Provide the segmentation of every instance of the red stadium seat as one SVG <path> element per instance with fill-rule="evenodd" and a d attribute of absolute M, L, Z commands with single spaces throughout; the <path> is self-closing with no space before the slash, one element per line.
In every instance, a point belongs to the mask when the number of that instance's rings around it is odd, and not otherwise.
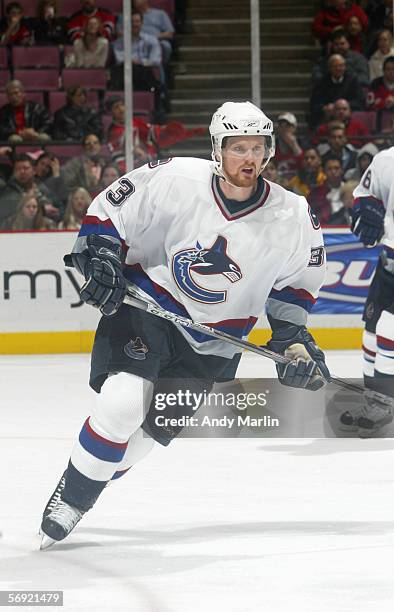
<path fill-rule="evenodd" d="M 96 69 L 64 69 L 62 73 L 63 84 L 64 90 L 71 86 L 79 85 L 88 88 L 103 90 L 106 88 L 107 78 L 106 70 L 101 68 Z"/>
<path fill-rule="evenodd" d="M 25 17 L 35 17 L 37 9 L 36 4 L 38 3 L 31 1 L 33 0 L 18 0 L 18 2 L 21 6 Z"/>
<path fill-rule="evenodd" d="M 4 47 L 0 47 L 0 69 L 6 69 L 8 68 L 8 64 L 7 49 Z"/>
<path fill-rule="evenodd" d="M 390 110 L 382 110 L 379 114 L 379 120 L 380 132 L 390 133 L 392 135 L 394 132 L 394 111 Z"/>
<path fill-rule="evenodd" d="M 0 70 L 0 87 L 4 88 L 3 87 L 11 80 L 11 75 L 9 71 L 7 70 Z"/>
<path fill-rule="evenodd" d="M 44 106 L 43 93 L 41 92 L 36 91 L 38 92 L 26 92 L 26 98 L 27 100 L 31 100 L 39 103 Z M 0 94 L 0 107 L 5 105 L 8 104 L 8 99 L 6 93 L 2 92 Z"/>
<path fill-rule="evenodd" d="M 14 69 L 31 67 L 38 68 L 46 67 L 47 68 L 60 68 L 60 56 L 58 47 L 52 46 L 45 47 L 41 46 L 33 47 L 14 46 L 12 49 L 12 64 Z"/>
<path fill-rule="evenodd" d="M 53 145 L 46 145 L 45 149 L 47 152 L 52 154 L 59 158 L 60 162 L 61 161 L 67 160 L 72 157 L 77 157 L 83 154 L 83 149 L 82 145 L 77 144 L 61 145 L 57 145 L 51 144 Z"/>
<path fill-rule="evenodd" d="M 133 93 L 133 114 L 142 115 L 146 115 L 150 118 L 154 110 L 154 93 L 147 91 L 138 91 Z M 120 97 L 124 99 L 124 91 L 120 90 L 121 91 L 106 91 L 104 99 L 104 103 L 112 97 Z"/>
<path fill-rule="evenodd" d="M 72 14 L 80 10 L 81 10 L 81 0 L 62 0 L 60 3 L 59 11 L 58 12 L 59 16 L 63 17 L 67 17 L 70 18 Z"/>
<path fill-rule="evenodd" d="M 49 109 L 52 114 L 65 105 L 66 101 L 67 95 L 65 91 L 54 91 L 49 93 Z M 93 90 L 87 90 L 87 102 L 90 107 L 95 108 L 95 110 L 99 110 L 99 102 L 98 98 L 97 91 Z"/>
<path fill-rule="evenodd" d="M 35 90 L 50 91 L 59 89 L 59 75 L 58 70 L 48 69 L 36 70 L 20 69 L 14 71 L 14 78 L 21 81 L 26 90 Z"/>
<path fill-rule="evenodd" d="M 118 14 L 122 13 L 123 11 L 123 0 L 98 0 L 100 1 L 96 4 L 101 8 L 105 9 L 113 13 Z"/>
<path fill-rule="evenodd" d="M 352 119 L 356 119 L 364 124 L 369 130 L 372 133 L 376 131 L 376 111 L 352 111 Z"/>

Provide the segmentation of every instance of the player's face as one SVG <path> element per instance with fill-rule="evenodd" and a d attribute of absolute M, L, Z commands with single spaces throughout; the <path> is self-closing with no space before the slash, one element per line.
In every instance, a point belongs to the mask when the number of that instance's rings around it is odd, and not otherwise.
<path fill-rule="evenodd" d="M 257 180 L 266 152 L 265 140 L 264 136 L 247 136 L 243 137 L 232 137 L 228 138 L 222 151 L 223 164 L 222 164 L 224 172 L 232 184 L 239 187 L 251 187 Z"/>

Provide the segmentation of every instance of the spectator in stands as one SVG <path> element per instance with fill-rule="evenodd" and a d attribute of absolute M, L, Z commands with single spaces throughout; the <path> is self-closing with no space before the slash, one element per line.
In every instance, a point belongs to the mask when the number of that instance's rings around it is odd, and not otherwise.
<path fill-rule="evenodd" d="M 347 20 L 345 26 L 345 30 L 350 47 L 351 51 L 357 52 L 361 54 L 365 54 L 367 49 L 367 39 L 366 35 L 363 30 L 362 23 L 357 15 L 351 15 Z"/>
<path fill-rule="evenodd" d="M 349 104 L 347 100 L 340 98 L 334 102 L 332 115 L 331 117 L 333 121 L 340 122 L 344 124 L 347 139 L 349 143 L 356 147 L 361 145 L 366 141 L 366 137 L 370 137 L 370 132 L 366 125 L 361 121 L 352 117 L 352 112 Z M 326 122 L 318 126 L 315 135 L 314 141 L 317 143 L 321 143 L 327 140 L 330 123 Z M 361 137 L 361 139 L 356 137 Z"/>
<path fill-rule="evenodd" d="M 341 186 L 340 193 L 340 198 L 343 204 L 345 209 L 344 213 L 346 221 L 349 222 L 351 218 L 351 210 L 353 207 L 354 202 L 353 191 L 358 186 L 359 181 L 350 180 L 346 182 Z"/>
<path fill-rule="evenodd" d="M 102 191 L 108 187 L 121 176 L 121 172 L 119 166 L 113 162 L 109 162 L 102 168 L 100 180 L 98 186 L 97 191 L 92 194 L 92 198 L 93 198 L 100 194 Z"/>
<path fill-rule="evenodd" d="M 22 6 L 17 2 L 9 2 L 5 9 L 5 17 L 2 18 L 0 22 L 0 45 L 27 45 L 31 44 L 31 32 L 27 22 L 24 18 Z"/>
<path fill-rule="evenodd" d="M 332 122 L 330 126 L 326 143 L 319 145 L 318 150 L 322 158 L 323 165 L 327 158 L 334 156 L 340 159 L 343 172 L 355 167 L 357 159 L 357 152 L 352 145 L 348 144 L 344 124 L 339 122 Z"/>
<path fill-rule="evenodd" d="M 104 68 L 107 61 L 109 45 L 108 40 L 101 33 L 101 21 L 96 17 L 91 17 L 86 23 L 83 34 L 80 38 L 75 39 L 73 43 L 73 53 L 72 60 L 68 59 L 67 67 L 86 68 Z"/>
<path fill-rule="evenodd" d="M 38 201 L 36 196 L 31 193 L 26 193 L 21 199 L 16 213 L 4 221 L 0 226 L 2 230 L 11 231 L 39 231 L 51 229 L 55 229 L 55 223 L 44 217 L 43 210 Z"/>
<path fill-rule="evenodd" d="M 286 184 L 286 188 L 299 195 L 307 197 L 312 189 L 321 185 L 325 181 L 326 177 L 322 169 L 321 158 L 316 148 L 314 147 L 309 147 L 304 150 L 300 169 L 295 176 L 290 179 Z"/>
<path fill-rule="evenodd" d="M 348 38 L 346 34 L 343 30 L 333 31 L 331 38 L 330 50 L 329 55 L 336 54 L 342 55 L 346 62 L 346 69 L 349 74 L 356 77 L 359 83 L 365 86 L 369 84 L 369 67 L 367 59 L 361 53 L 351 50 Z M 327 56 L 320 59 L 314 66 L 312 70 L 312 81 L 315 82 L 319 79 L 328 74 Z"/>
<path fill-rule="evenodd" d="M 295 175 L 302 157 L 302 150 L 296 136 L 297 124 L 297 120 L 294 114 L 287 112 L 278 116 L 276 130 L 276 144 L 275 159 L 277 166 L 278 175 L 283 179 L 288 179 Z"/>
<path fill-rule="evenodd" d="M 161 47 L 156 37 L 142 32 L 142 18 L 141 14 L 137 12 L 133 12 L 132 17 L 132 52 L 133 74 L 133 88 L 137 91 L 155 91 L 155 108 L 157 116 L 156 121 L 160 119 L 164 109 L 166 98 L 166 92 L 164 86 L 156 76 L 154 69 L 159 69 L 161 64 Z M 124 47 L 123 36 L 120 36 L 113 45 L 116 64 L 111 67 L 111 88 L 117 90 L 123 89 L 123 77 Z"/>
<path fill-rule="evenodd" d="M 342 55 L 334 54 L 328 58 L 328 75 L 324 77 L 314 85 L 311 97 L 310 108 L 310 124 L 313 129 L 320 123 L 327 120 L 333 111 L 333 103 L 340 98 L 345 98 L 349 103 L 353 110 L 363 110 L 364 106 L 364 95 L 361 86 L 355 76 L 351 76 L 346 70 L 346 62 Z"/>
<path fill-rule="evenodd" d="M 102 148 L 100 140 L 95 134 L 88 134 L 84 139 L 83 144 L 84 148 L 84 152 L 82 156 L 70 159 L 62 168 L 62 172 L 65 184 L 69 190 L 78 187 L 83 187 L 91 194 L 97 191 L 98 184 L 101 176 L 102 167 L 106 164 L 107 160 Z"/>
<path fill-rule="evenodd" d="M 371 82 L 376 79 L 383 76 L 383 63 L 386 58 L 394 55 L 393 35 L 389 29 L 383 29 L 378 32 L 376 36 L 377 50 L 372 55 L 369 60 L 370 78 Z"/>
<path fill-rule="evenodd" d="M 26 96 L 23 84 L 17 80 L 12 80 L 4 88 L 9 103 L 0 108 L 0 140 L 7 140 L 12 143 L 35 142 L 46 142 L 50 140 L 50 131 L 52 127 L 52 120 L 47 110 L 41 105 L 34 101 L 26 100 Z"/>
<path fill-rule="evenodd" d="M 109 40 L 113 39 L 115 31 L 115 15 L 108 11 L 108 10 L 96 7 L 96 0 L 81 0 L 82 5 L 82 9 L 72 15 L 67 25 L 67 29 L 68 35 L 72 41 L 83 36 L 84 31 L 87 21 L 92 17 L 96 17 L 102 22 L 102 34 Z"/>
<path fill-rule="evenodd" d="M 86 91 L 83 87 L 76 85 L 68 88 L 66 105 L 55 112 L 54 119 L 53 136 L 55 140 L 64 140 L 80 142 L 83 137 L 92 133 L 102 138 L 102 129 L 101 118 L 95 109 L 88 106 L 87 101 L 87 95 Z"/>
<path fill-rule="evenodd" d="M 36 45 L 52 45 L 56 46 L 65 44 L 67 42 L 66 29 L 66 19 L 58 16 L 57 0 L 39 0 L 37 7 L 37 16 L 34 22 L 34 37 Z"/>
<path fill-rule="evenodd" d="M 35 179 L 34 173 L 33 160 L 26 154 L 20 154 L 15 157 L 13 169 L 13 174 L 6 186 L 0 193 L 0 222 L 15 214 L 22 199 L 27 193 L 35 195 L 39 204 L 43 211 L 44 216 L 57 221 L 60 217 L 60 211 L 57 200 L 52 197 L 49 191 L 44 184 L 38 185 Z"/>
<path fill-rule="evenodd" d="M 263 172 L 262 173 L 263 178 L 267 180 L 278 184 L 284 186 L 285 182 L 278 174 L 276 160 L 275 162 L 275 158 L 271 158 L 267 165 L 265 167 Z"/>
<path fill-rule="evenodd" d="M 92 198 L 86 189 L 82 187 L 78 187 L 73 189 L 69 195 L 67 204 L 63 220 L 58 225 L 58 229 L 62 230 L 67 229 L 79 230 L 81 227 L 83 219 L 92 200 Z"/>
<path fill-rule="evenodd" d="M 368 142 L 362 147 L 357 151 L 357 162 L 355 168 L 350 169 L 346 172 L 344 177 L 346 182 L 350 180 L 359 182 L 366 169 L 368 168 L 373 158 L 379 150 L 373 142 Z"/>
<path fill-rule="evenodd" d="M 383 67 L 383 76 L 376 79 L 372 82 L 368 90 L 367 99 L 367 105 L 370 110 L 394 110 L 394 56 L 390 56 L 384 60 Z"/>
<path fill-rule="evenodd" d="M 393 4 L 392 0 L 373 0 L 368 3 L 366 10 L 370 20 L 371 26 L 371 31 L 375 31 L 384 28 L 386 28 L 393 32 Z"/>
<path fill-rule="evenodd" d="M 346 21 L 351 16 L 356 15 L 360 20 L 364 31 L 367 31 L 368 25 L 368 17 L 363 9 L 351 1 L 348 6 L 345 0 L 325 0 L 323 8 L 316 13 L 312 26 L 312 30 L 313 34 L 321 43 L 324 47 L 329 42 L 329 38 L 334 29 L 345 26 Z"/>
<path fill-rule="evenodd" d="M 112 116 L 112 121 L 108 128 L 107 141 L 111 147 L 113 152 L 113 157 L 119 163 L 124 162 L 125 148 L 125 107 L 123 99 L 117 96 L 108 99 L 106 105 L 106 109 L 110 111 Z M 135 167 L 142 165 L 151 159 L 146 149 L 141 142 L 140 133 L 140 129 L 146 127 L 145 140 L 150 126 L 137 118 L 133 117 L 133 141 L 134 149 L 133 151 Z"/>
<path fill-rule="evenodd" d="M 59 159 L 52 154 L 47 152 L 42 152 L 35 161 L 34 168 L 35 179 L 38 186 L 45 185 L 52 197 L 56 198 L 59 208 L 61 218 L 63 215 L 67 197 L 67 191 L 61 171 Z"/>
<path fill-rule="evenodd" d="M 162 49 L 162 61 L 164 65 L 167 65 L 170 59 L 172 51 L 172 42 L 174 34 L 174 28 L 168 14 L 163 10 L 155 8 L 151 8 L 148 0 L 134 0 L 134 9 L 140 12 L 143 19 L 142 32 L 155 36 L 158 40 Z"/>
<path fill-rule="evenodd" d="M 340 159 L 332 155 L 328 156 L 323 164 L 323 170 L 326 176 L 326 180 L 319 186 L 312 189 L 307 199 L 312 209 L 317 215 L 322 224 L 348 224 L 348 217 L 341 199 L 341 188 L 343 185 L 343 171 Z"/>

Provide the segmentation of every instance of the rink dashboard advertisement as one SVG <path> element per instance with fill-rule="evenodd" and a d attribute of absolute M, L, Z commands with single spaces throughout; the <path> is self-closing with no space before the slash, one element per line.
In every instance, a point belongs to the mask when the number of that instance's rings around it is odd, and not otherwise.
<path fill-rule="evenodd" d="M 65 232 L 1 233 L 0 289 L 1 293 L 0 354 L 83 352 L 90 350 L 99 315 L 96 310 L 83 304 L 78 293 L 80 277 L 73 269 L 65 268 L 63 261 L 64 254 L 69 253 L 75 241 L 76 231 Z M 348 228 L 329 228 L 324 230 L 324 237 L 327 253 L 327 275 L 318 300 L 311 314 L 309 326 L 322 348 L 358 348 L 360 344 L 362 324 L 361 317 L 365 300 L 380 249 L 365 249 L 350 232 Z M 263 316 L 249 337 L 252 342 L 265 343 L 269 337 L 268 326 Z"/>

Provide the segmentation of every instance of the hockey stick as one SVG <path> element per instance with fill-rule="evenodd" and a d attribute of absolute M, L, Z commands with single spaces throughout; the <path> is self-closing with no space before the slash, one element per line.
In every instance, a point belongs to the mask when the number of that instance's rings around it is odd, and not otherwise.
<path fill-rule="evenodd" d="M 289 363 L 292 361 L 283 355 L 274 352 L 265 347 L 256 345 L 248 341 L 237 338 L 225 332 L 213 328 L 201 323 L 197 323 L 189 319 L 166 310 L 141 298 L 132 284 L 127 283 L 127 290 L 128 292 L 124 299 L 124 303 L 165 319 L 171 322 L 218 339 L 229 343 L 240 348 L 270 359 L 278 363 Z M 394 399 L 386 395 L 376 392 L 371 391 L 360 385 L 354 384 L 335 376 L 331 376 L 331 382 L 340 387 L 362 394 L 368 393 L 369 397 L 389 406 L 390 408 L 394 408 Z"/>

